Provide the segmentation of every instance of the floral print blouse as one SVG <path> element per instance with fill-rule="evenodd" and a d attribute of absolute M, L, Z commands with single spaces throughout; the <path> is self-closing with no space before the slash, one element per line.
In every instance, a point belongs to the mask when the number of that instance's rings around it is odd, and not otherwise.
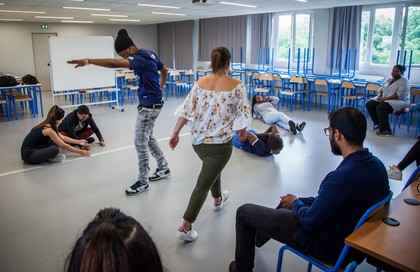
<path fill-rule="evenodd" d="M 229 142 L 237 130 L 243 129 L 247 127 L 251 119 L 251 110 L 247 96 L 247 92 L 245 87 L 241 81 L 232 91 L 215 91 L 202 89 L 196 83 L 192 88 L 182 105 L 176 110 L 175 115 L 182 117 L 188 120 L 187 124 L 191 127 L 190 131 L 193 145 L 204 144 L 220 144 Z"/>

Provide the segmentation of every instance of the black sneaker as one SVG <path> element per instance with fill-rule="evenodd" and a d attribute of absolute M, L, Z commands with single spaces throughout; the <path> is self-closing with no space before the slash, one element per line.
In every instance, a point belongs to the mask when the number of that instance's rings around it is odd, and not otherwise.
<path fill-rule="evenodd" d="M 291 119 L 288 123 L 290 128 L 290 132 L 294 135 L 295 135 L 297 134 L 296 125 Z"/>
<path fill-rule="evenodd" d="M 89 144 L 95 142 L 95 139 L 93 137 L 89 137 L 86 139 Z"/>
<path fill-rule="evenodd" d="M 378 131 L 379 131 L 380 127 L 379 129 L 379 125 L 374 125 L 373 130 Z"/>
<path fill-rule="evenodd" d="M 140 181 L 138 181 L 135 183 L 127 189 L 126 188 L 125 194 L 126 192 L 127 196 L 132 196 L 143 192 L 148 190 L 149 188 L 149 184 L 141 184 Z"/>
<path fill-rule="evenodd" d="M 306 126 L 306 122 L 303 122 L 299 124 L 296 126 L 296 129 L 300 132 L 302 132 L 305 126 Z"/>
<path fill-rule="evenodd" d="M 156 181 L 168 176 L 171 174 L 169 168 L 165 169 L 161 169 L 157 168 L 154 174 L 149 177 L 149 181 Z"/>
<path fill-rule="evenodd" d="M 393 135 L 391 131 L 389 131 L 385 130 L 387 131 L 382 131 L 376 132 L 377 137 L 378 136 L 387 137 L 392 137 Z"/>

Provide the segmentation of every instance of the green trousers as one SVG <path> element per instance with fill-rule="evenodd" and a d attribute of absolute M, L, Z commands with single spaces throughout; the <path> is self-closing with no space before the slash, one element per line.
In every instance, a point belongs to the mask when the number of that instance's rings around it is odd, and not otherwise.
<path fill-rule="evenodd" d="M 232 155 L 232 144 L 230 140 L 229 142 L 222 144 L 207 144 L 193 145 L 193 149 L 202 161 L 202 167 L 195 187 L 192 193 L 186 210 L 183 217 L 187 222 L 194 223 L 207 197 L 209 189 L 213 198 L 221 197 L 221 173 Z"/>

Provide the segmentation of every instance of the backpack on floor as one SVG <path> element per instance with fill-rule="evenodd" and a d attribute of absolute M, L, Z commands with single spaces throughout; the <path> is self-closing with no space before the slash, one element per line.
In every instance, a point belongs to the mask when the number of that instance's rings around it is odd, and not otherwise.
<path fill-rule="evenodd" d="M 31 85 L 38 84 L 39 82 L 35 76 L 28 74 L 23 77 L 22 78 L 22 83 L 26 85 Z"/>
<path fill-rule="evenodd" d="M 18 83 L 14 76 L 3 75 L 1 76 L 0 77 L 0 87 L 9 87 L 18 85 Z"/>

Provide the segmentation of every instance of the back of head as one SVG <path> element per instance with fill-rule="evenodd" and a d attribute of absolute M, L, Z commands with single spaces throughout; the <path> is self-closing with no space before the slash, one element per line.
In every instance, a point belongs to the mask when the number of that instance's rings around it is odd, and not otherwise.
<path fill-rule="evenodd" d="M 57 131 L 57 121 L 62 119 L 63 118 L 64 118 L 65 111 L 56 105 L 55 105 L 50 108 L 50 109 L 45 120 L 41 123 L 33 128 L 31 129 L 33 130 L 40 127 L 44 127 L 45 125 L 49 125 L 56 133 Z"/>
<path fill-rule="evenodd" d="M 89 108 L 85 105 L 82 105 L 77 108 L 77 113 L 82 114 L 89 114 L 90 112 Z"/>
<path fill-rule="evenodd" d="M 271 151 L 280 151 L 282 150 L 284 146 L 283 141 L 279 134 L 277 133 L 270 133 L 267 142 L 269 147 Z"/>
<path fill-rule="evenodd" d="M 231 58 L 231 55 L 229 50 L 225 47 L 217 47 L 215 48 L 214 48 L 211 54 L 211 63 L 210 68 L 212 69 L 213 73 L 217 73 L 220 70 L 224 69 L 228 64 Z"/>
<path fill-rule="evenodd" d="M 133 218 L 114 208 L 106 208 L 98 212 L 98 213 L 92 222 L 89 223 L 82 235 L 77 241 L 71 253 L 67 258 L 66 263 L 66 272 L 106 272 L 163 271 L 159 255 L 155 245 L 151 238 L 141 225 Z"/>
<path fill-rule="evenodd" d="M 131 38 L 130 38 L 126 29 L 120 29 L 118 32 L 118 34 L 115 40 L 114 46 L 115 50 L 117 53 L 121 52 L 134 45 L 134 43 Z"/>
<path fill-rule="evenodd" d="M 364 114 L 358 109 L 353 107 L 343 107 L 333 111 L 329 113 L 330 128 L 339 130 L 343 134 L 346 140 L 350 145 L 359 146 L 363 146 L 363 143 L 366 136 L 367 124 L 366 118 Z"/>

